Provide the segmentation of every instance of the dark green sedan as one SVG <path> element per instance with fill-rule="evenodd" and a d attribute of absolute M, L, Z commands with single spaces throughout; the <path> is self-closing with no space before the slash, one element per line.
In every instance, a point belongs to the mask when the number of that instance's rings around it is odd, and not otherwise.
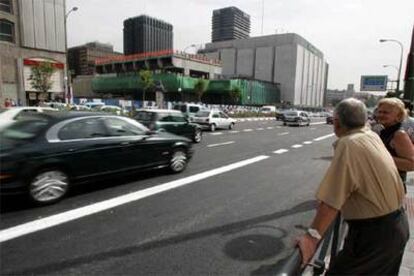
<path fill-rule="evenodd" d="M 138 111 L 134 118 L 136 120 L 150 129 L 155 131 L 162 132 L 163 131 L 186 137 L 190 139 L 196 143 L 200 143 L 202 139 L 202 129 L 200 125 L 194 123 L 190 123 L 181 111 L 174 110 L 156 109 L 144 109 Z"/>
<path fill-rule="evenodd" d="M 26 193 L 33 202 L 40 204 L 47 204 L 55 202 L 64 197 L 72 185 L 96 180 L 97 178 L 118 173 L 159 168 L 166 168 L 175 173 L 183 172 L 192 155 L 191 140 L 186 138 L 167 133 L 158 133 L 151 131 L 141 124 L 132 119 L 114 115 L 106 115 L 97 113 L 73 112 L 62 113 L 30 116 L 4 129 L 0 134 L 0 194 Z"/>

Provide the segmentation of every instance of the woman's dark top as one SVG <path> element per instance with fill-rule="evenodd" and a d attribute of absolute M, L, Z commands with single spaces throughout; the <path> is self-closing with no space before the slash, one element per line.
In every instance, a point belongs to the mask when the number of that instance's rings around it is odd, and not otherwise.
<path fill-rule="evenodd" d="M 394 125 L 383 129 L 380 133 L 380 137 L 387 149 L 393 157 L 398 157 L 396 150 L 391 146 L 391 142 L 396 132 L 401 129 L 402 123 L 398 123 Z M 399 171 L 400 177 L 405 184 L 407 172 L 403 171 Z"/>

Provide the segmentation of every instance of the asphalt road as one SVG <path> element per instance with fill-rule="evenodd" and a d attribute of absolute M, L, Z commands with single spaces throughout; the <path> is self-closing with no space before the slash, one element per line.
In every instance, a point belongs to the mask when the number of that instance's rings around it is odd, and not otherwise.
<path fill-rule="evenodd" d="M 157 171 L 112 179 L 77 188 L 63 201 L 51 206 L 35 208 L 22 203 L 20 198 L 2 198 L 0 220 L 0 274 L 101 275 L 245 275 L 275 272 L 280 262 L 292 252 L 293 238 L 304 230 L 300 228 L 309 224 L 315 208 L 314 194 L 332 155 L 332 126 L 319 124 L 308 127 L 284 127 L 279 121 L 256 121 L 238 123 L 234 131 L 218 130 L 213 133 L 205 132 L 202 143 L 194 145 L 195 154 L 186 171 L 182 174 L 172 175 Z"/>

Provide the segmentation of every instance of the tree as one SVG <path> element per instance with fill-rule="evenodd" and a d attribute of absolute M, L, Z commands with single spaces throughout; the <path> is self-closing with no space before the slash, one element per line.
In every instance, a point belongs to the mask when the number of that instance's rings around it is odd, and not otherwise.
<path fill-rule="evenodd" d="M 29 78 L 31 86 L 37 91 L 41 92 L 46 93 L 52 88 L 53 82 L 51 78 L 55 70 L 51 63 L 46 62 L 42 62 L 37 66 L 33 66 L 31 69 L 31 73 Z"/>
<path fill-rule="evenodd" d="M 206 89 L 207 85 L 206 81 L 203 79 L 198 79 L 194 86 L 194 90 L 199 102 L 201 102 L 201 99 Z"/>
<path fill-rule="evenodd" d="M 232 88 L 229 94 L 232 102 L 234 103 L 232 104 L 236 104 L 239 103 L 241 96 L 241 88 L 238 86 L 236 86 Z"/>
<path fill-rule="evenodd" d="M 139 79 L 141 86 L 143 90 L 143 98 L 142 96 L 143 103 L 143 107 L 145 107 L 145 96 L 146 92 L 151 90 L 154 86 L 153 74 L 152 73 L 150 70 L 142 70 L 140 71 L 139 72 Z"/>

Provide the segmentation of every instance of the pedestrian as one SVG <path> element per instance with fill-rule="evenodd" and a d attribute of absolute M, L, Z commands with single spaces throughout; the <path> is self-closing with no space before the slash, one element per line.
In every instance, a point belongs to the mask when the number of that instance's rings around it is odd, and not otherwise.
<path fill-rule="evenodd" d="M 5 108 L 10 108 L 12 106 L 11 103 L 10 99 L 8 98 L 6 98 L 4 104 Z"/>
<path fill-rule="evenodd" d="M 403 102 L 397 98 L 383 98 L 378 102 L 377 117 L 378 122 L 385 128 L 380 133 L 381 139 L 392 156 L 397 167 L 405 189 L 406 190 L 405 184 L 406 180 L 407 171 L 414 171 L 414 146 L 407 132 L 404 128 L 403 123 L 407 118 L 407 113 Z"/>
<path fill-rule="evenodd" d="M 310 227 L 305 235 L 300 236 L 297 240 L 302 256 L 303 265 L 307 264 L 316 251 L 317 245 L 339 212 L 350 227 L 342 249 L 330 264 L 326 275 L 397 275 L 400 267 L 405 246 L 409 237 L 408 221 L 404 209 L 402 208 L 404 195 L 403 187 L 394 161 L 379 137 L 366 126 L 367 114 L 365 105 L 360 100 L 349 98 L 340 102 L 335 109 L 333 123 L 335 133 L 338 138 L 334 145 L 334 155 L 331 163 L 318 189 L 316 196 L 319 201 L 317 212 Z"/>

